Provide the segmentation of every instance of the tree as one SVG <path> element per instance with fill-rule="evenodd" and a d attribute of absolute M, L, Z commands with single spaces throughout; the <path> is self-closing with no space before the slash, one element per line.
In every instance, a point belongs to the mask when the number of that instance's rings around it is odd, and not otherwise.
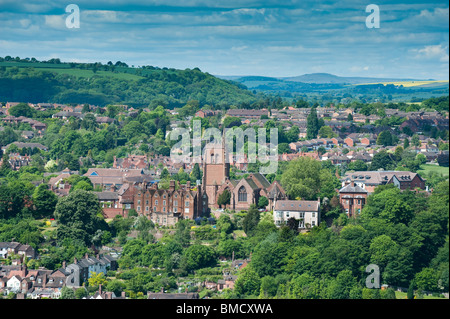
<path fill-rule="evenodd" d="M 207 246 L 201 245 L 192 245 L 186 249 L 184 255 L 184 259 L 186 270 L 194 270 L 206 267 L 210 267 L 216 265 L 216 257 L 215 253 L 213 249 Z"/>
<path fill-rule="evenodd" d="M 269 202 L 267 198 L 268 197 L 262 196 L 258 199 L 258 207 L 260 208 L 264 208 L 268 206 Z"/>
<path fill-rule="evenodd" d="M 414 292 L 415 286 L 415 282 L 413 279 L 410 283 L 410 284 L 407 291 L 407 299 L 414 299 Z"/>
<path fill-rule="evenodd" d="M 307 200 L 315 200 L 318 196 L 322 198 L 325 197 L 331 198 L 334 194 L 337 187 L 339 187 L 339 182 L 335 176 L 327 169 L 322 167 L 321 162 L 308 157 L 302 157 L 289 162 L 281 177 L 281 183 L 291 199 L 300 198 Z"/>
<path fill-rule="evenodd" d="M 407 138 L 405 138 L 404 141 L 403 148 L 406 150 L 410 145 L 409 139 Z"/>
<path fill-rule="evenodd" d="M 331 138 L 336 136 L 336 134 L 335 134 L 330 126 L 325 126 L 327 125 L 323 126 L 319 129 L 318 133 L 321 138 Z"/>
<path fill-rule="evenodd" d="M 420 290 L 434 292 L 438 290 L 438 283 L 439 275 L 434 269 L 430 268 L 424 268 L 423 270 L 415 275 L 415 281 L 418 289 Z"/>
<path fill-rule="evenodd" d="M 391 154 L 387 153 L 384 149 L 373 156 L 372 162 L 370 168 L 370 170 L 377 170 L 381 168 L 385 170 L 391 170 L 395 168 L 395 162 Z"/>
<path fill-rule="evenodd" d="M 73 289 L 66 286 L 64 286 L 61 290 L 60 300 L 61 299 L 76 299 L 75 293 Z"/>
<path fill-rule="evenodd" d="M 93 236 L 98 228 L 99 229 L 101 225 L 101 221 L 97 216 L 101 211 L 100 205 L 97 196 L 90 192 L 84 190 L 78 189 L 66 196 L 60 198 L 56 206 L 54 215 L 58 222 L 59 226 L 57 230 L 57 237 L 59 242 L 63 242 L 65 239 L 76 240 L 83 242 L 87 245 L 91 244 Z"/>
<path fill-rule="evenodd" d="M 259 222 L 260 218 L 260 213 L 254 204 L 252 204 L 246 215 L 243 220 L 243 228 L 247 236 L 252 236 L 254 233 Z"/>
<path fill-rule="evenodd" d="M 19 117 L 22 116 L 30 118 L 33 117 L 36 111 L 36 110 L 31 107 L 26 103 L 20 103 L 10 108 L 8 111 L 11 116 Z"/>
<path fill-rule="evenodd" d="M 347 269 L 341 271 L 337 276 L 330 284 L 328 288 L 328 294 L 331 299 L 351 299 L 351 293 L 353 289 L 357 288 L 357 282 L 355 277 L 353 277 L 352 272 Z"/>
<path fill-rule="evenodd" d="M 226 205 L 230 204 L 231 194 L 229 190 L 225 189 L 218 197 L 217 204 L 220 206 L 218 207 L 222 207 L 222 205 Z"/>
<path fill-rule="evenodd" d="M 253 296 L 257 296 L 260 290 L 261 280 L 257 272 L 250 266 L 247 266 L 241 270 L 236 280 L 235 286 L 235 290 L 239 295 L 246 296 L 252 295 Z"/>
<path fill-rule="evenodd" d="M 227 116 L 223 121 L 223 127 L 226 128 L 231 128 L 237 126 L 241 126 L 242 124 L 241 119 L 237 117 L 233 117 Z"/>
<path fill-rule="evenodd" d="M 393 145 L 393 140 L 392 135 L 389 130 L 384 130 L 386 131 L 383 131 L 378 135 L 376 143 L 378 145 L 389 146 Z"/>
<path fill-rule="evenodd" d="M 201 180 L 201 173 L 200 168 L 198 163 L 195 163 L 190 175 L 191 181 L 191 182 L 195 183 L 198 181 L 196 180 Z"/>
<path fill-rule="evenodd" d="M 98 273 L 94 272 L 91 272 L 90 275 L 89 279 L 88 277 L 88 282 L 90 287 L 97 287 L 100 285 L 101 285 L 103 286 L 107 284 L 107 281 L 104 273 L 102 272 Z"/>
<path fill-rule="evenodd" d="M 366 163 L 364 161 L 360 160 L 356 160 L 348 164 L 347 168 L 349 169 L 347 170 L 362 171 L 367 171 L 368 167 Z"/>
<path fill-rule="evenodd" d="M 415 147 L 419 147 L 421 144 L 419 136 L 416 134 L 414 134 L 411 139 L 411 145 Z"/>
<path fill-rule="evenodd" d="M 167 168 L 165 167 L 164 167 L 160 175 L 161 180 L 162 179 L 166 179 L 170 177 L 170 174 Z"/>
<path fill-rule="evenodd" d="M 58 199 L 56 194 L 48 189 L 48 186 L 45 184 L 40 184 L 35 190 L 32 197 L 33 202 L 36 212 L 39 217 L 48 217 L 53 215 Z"/>
<path fill-rule="evenodd" d="M 309 114 L 307 118 L 307 134 L 306 138 L 309 139 L 313 139 L 317 137 L 320 128 L 319 125 L 319 121 L 317 116 L 317 112 L 315 107 L 311 107 L 310 113 Z"/>

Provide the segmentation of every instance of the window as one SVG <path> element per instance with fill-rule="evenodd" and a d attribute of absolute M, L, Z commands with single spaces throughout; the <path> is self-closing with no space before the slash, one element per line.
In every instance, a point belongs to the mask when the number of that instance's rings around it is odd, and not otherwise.
<path fill-rule="evenodd" d="M 174 201 L 174 206 L 178 206 L 178 201 Z"/>
<path fill-rule="evenodd" d="M 315 212 L 312 213 L 312 218 L 315 218 Z"/>
<path fill-rule="evenodd" d="M 186 207 L 189 207 L 189 201 L 186 201 L 185 204 Z"/>
<path fill-rule="evenodd" d="M 238 201 L 241 202 L 247 202 L 247 194 L 246 190 L 244 186 L 241 186 L 241 187 L 238 192 Z"/>
<path fill-rule="evenodd" d="M 166 206 L 166 200 L 163 200 L 163 206 Z"/>
<path fill-rule="evenodd" d="M 149 207 L 147 205 L 145 209 L 147 211 L 149 211 Z"/>
<path fill-rule="evenodd" d="M 147 199 L 146 201 L 146 205 L 148 205 L 149 201 Z"/>
<path fill-rule="evenodd" d="M 139 205 L 137 208 L 137 211 L 141 211 L 141 207 Z"/>
<path fill-rule="evenodd" d="M 158 205 L 158 200 L 155 200 L 155 205 Z"/>
<path fill-rule="evenodd" d="M 138 199 L 138 205 L 142 204 L 141 203 L 140 199 L 139 201 Z"/>

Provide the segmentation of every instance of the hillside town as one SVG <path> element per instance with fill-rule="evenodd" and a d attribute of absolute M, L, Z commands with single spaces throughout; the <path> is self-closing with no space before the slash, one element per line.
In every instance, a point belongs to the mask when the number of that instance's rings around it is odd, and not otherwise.
<path fill-rule="evenodd" d="M 48 103 L 28 103 L 6 102 L 1 109 L 0 127 L 2 156 L 0 168 L 21 174 L 28 171 L 30 184 L 51 191 L 58 200 L 68 197 L 76 188 L 89 190 L 95 197 L 101 210 L 102 218 L 107 221 L 144 217 L 159 230 L 174 229 L 183 221 L 189 220 L 201 226 L 191 226 L 191 233 L 195 235 L 207 219 L 212 225 L 224 215 L 233 217 L 256 208 L 279 229 L 294 224 L 294 232 L 306 234 L 322 224 L 332 226 L 333 221 L 328 214 L 330 207 L 339 207 L 349 220 L 359 218 L 370 197 L 377 194 L 377 190 L 391 185 L 401 192 L 412 192 L 430 197 L 437 183 L 430 180 L 439 177 L 420 173 L 420 167 L 448 167 L 448 136 L 449 124 L 448 111 L 432 111 L 428 110 L 407 112 L 392 108 L 382 108 L 383 116 L 362 114 L 361 110 L 343 105 L 316 106 L 299 108 L 295 105 L 274 109 L 236 109 L 222 110 L 200 109 L 187 115 L 184 108 L 178 109 L 137 109 L 124 105 L 101 107 L 93 105 L 64 105 Z M 288 138 L 278 145 L 277 161 L 284 167 L 302 160 L 312 161 L 327 168 L 335 182 L 330 192 L 321 198 L 319 192 L 311 196 L 295 195 L 280 174 L 261 174 L 245 153 L 242 159 L 226 153 L 224 145 L 212 151 L 206 148 L 201 165 L 176 162 L 167 151 L 155 147 L 155 140 L 139 140 L 129 135 L 120 153 L 114 152 L 106 159 L 105 152 L 94 154 L 91 149 L 83 156 L 60 158 L 53 151 L 60 146 L 47 138 L 53 134 L 79 129 L 83 132 L 99 132 L 113 126 L 126 132 L 130 125 L 156 112 L 166 120 L 167 130 L 154 130 L 162 145 L 172 129 L 190 127 L 193 119 L 219 124 L 222 129 L 229 127 L 261 128 L 278 127 Z M 80 297 L 93 299 L 115 299 L 126 298 L 125 291 L 105 291 L 105 283 L 97 284 L 95 290 L 86 290 L 89 281 L 101 274 L 106 277 L 119 270 L 123 246 L 115 244 L 111 254 L 111 245 L 92 245 L 96 254 L 65 260 L 54 269 L 42 267 L 30 269 L 30 260 L 40 260 L 39 249 L 24 242 L 0 242 L 0 292 L 7 296 L 13 293 L 17 299 L 60 298 L 62 289 L 70 288 L 74 293 L 81 288 Z M 233 290 L 239 273 L 251 260 L 251 255 L 236 257 L 221 257 L 226 266 L 215 277 L 194 283 L 177 279 L 178 292 L 148 291 L 146 297 L 153 299 L 177 297 L 199 298 L 198 290 L 220 292 Z M 321 127 L 311 136 L 311 111 Z M 19 113 L 46 114 L 44 118 L 33 116 L 14 116 L 20 107 Z M 55 227 L 59 224 L 50 213 L 45 221 Z M 401 160 L 407 149 L 410 162 Z M 127 238 L 136 238 L 136 231 L 130 231 Z"/>

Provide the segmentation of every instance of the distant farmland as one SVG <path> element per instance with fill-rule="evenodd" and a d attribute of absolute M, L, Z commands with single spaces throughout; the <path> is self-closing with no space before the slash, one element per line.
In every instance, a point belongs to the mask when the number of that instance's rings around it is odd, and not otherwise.
<path fill-rule="evenodd" d="M 448 86 L 449 82 L 450 81 L 444 80 L 440 80 L 438 81 L 407 81 L 389 82 L 385 82 L 371 83 L 357 84 L 360 85 L 367 85 L 380 84 L 387 85 L 391 84 L 396 86 L 400 86 L 401 85 L 406 88 L 411 87 L 441 87 Z"/>

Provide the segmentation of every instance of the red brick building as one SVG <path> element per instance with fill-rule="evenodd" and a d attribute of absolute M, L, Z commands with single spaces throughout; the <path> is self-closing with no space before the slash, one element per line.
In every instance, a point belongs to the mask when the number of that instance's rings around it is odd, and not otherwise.
<path fill-rule="evenodd" d="M 359 186 L 355 184 L 353 180 L 351 182 L 339 190 L 339 199 L 341 204 L 345 210 L 348 217 L 355 217 L 359 215 L 366 202 L 368 194 L 367 190 L 366 190 Z"/>

